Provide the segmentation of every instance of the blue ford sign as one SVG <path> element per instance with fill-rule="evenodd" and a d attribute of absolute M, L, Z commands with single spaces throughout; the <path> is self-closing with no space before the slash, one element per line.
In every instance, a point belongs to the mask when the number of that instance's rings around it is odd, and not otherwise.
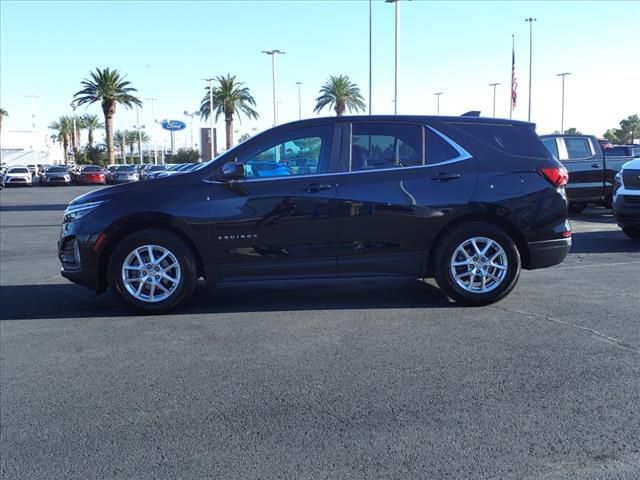
<path fill-rule="evenodd" d="M 171 131 L 175 131 L 182 130 L 186 128 L 186 123 L 183 122 L 178 120 L 168 120 L 164 119 L 166 120 L 162 120 L 161 125 L 163 129 Z"/>

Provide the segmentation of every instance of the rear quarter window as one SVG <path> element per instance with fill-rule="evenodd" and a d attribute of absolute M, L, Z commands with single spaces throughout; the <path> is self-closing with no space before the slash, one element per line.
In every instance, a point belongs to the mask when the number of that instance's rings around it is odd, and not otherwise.
<path fill-rule="evenodd" d="M 548 156 L 549 152 L 544 148 L 535 132 L 532 128 L 526 126 L 484 123 L 456 123 L 450 123 L 450 125 L 459 129 L 471 136 L 476 140 L 498 151 L 511 155 L 530 157 Z"/>

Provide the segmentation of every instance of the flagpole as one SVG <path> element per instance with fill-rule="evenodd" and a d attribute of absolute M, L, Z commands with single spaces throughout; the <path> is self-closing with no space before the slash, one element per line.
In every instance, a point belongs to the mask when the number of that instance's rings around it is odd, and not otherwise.
<path fill-rule="evenodd" d="M 512 61 L 511 78 L 510 101 L 510 119 L 512 119 L 513 109 L 513 105 L 514 73 L 515 64 L 514 66 L 515 57 L 514 59 L 515 53 L 515 36 L 516 35 L 512 34 Z"/>

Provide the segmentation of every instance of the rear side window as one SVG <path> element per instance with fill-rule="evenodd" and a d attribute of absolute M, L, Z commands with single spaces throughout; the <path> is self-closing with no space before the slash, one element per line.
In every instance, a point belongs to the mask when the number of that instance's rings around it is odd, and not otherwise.
<path fill-rule="evenodd" d="M 351 155 L 351 171 L 397 168 L 421 165 L 423 164 L 422 131 L 422 126 L 411 124 L 385 123 L 359 123 L 352 126 Z"/>
<path fill-rule="evenodd" d="M 554 157 L 554 158 L 559 159 L 559 155 L 558 148 L 556 140 L 557 139 L 553 137 L 549 137 L 547 138 L 542 138 L 541 140 L 542 142 L 549 151 Z"/>
<path fill-rule="evenodd" d="M 458 151 L 439 135 L 429 128 L 426 128 L 426 163 L 431 165 L 449 161 L 450 160 L 454 159 L 460 155 Z"/>
<path fill-rule="evenodd" d="M 591 158 L 593 154 L 589 140 L 586 138 L 564 138 L 566 148 L 568 157 L 569 160 L 578 159 L 584 159 Z"/>

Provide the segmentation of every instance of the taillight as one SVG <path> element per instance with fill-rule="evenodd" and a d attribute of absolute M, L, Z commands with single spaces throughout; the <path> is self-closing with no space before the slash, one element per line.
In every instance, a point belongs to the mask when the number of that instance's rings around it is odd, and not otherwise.
<path fill-rule="evenodd" d="M 548 167 L 540 168 L 539 171 L 550 183 L 556 187 L 564 186 L 567 184 L 569 177 L 567 169 L 563 166 L 557 166 L 555 167 Z"/>

